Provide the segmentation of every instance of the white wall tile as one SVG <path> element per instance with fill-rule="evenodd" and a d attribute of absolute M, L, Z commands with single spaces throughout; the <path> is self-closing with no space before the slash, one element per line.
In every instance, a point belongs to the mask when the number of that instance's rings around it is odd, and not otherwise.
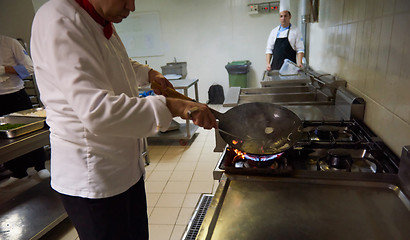
<path fill-rule="evenodd" d="M 406 12 L 410 11 L 410 1 L 406 0 L 396 0 L 395 3 L 396 1 L 395 7 L 395 11 L 396 13 L 401 12 Z"/>
<path fill-rule="evenodd" d="M 349 87 L 366 100 L 366 106 L 365 121 L 368 126 L 387 143 L 398 156 L 401 152 L 401 147 L 410 143 L 410 96 L 408 92 L 410 88 L 410 31 L 410 1 L 400 0 L 393 1 L 383 0 L 362 0 L 354 1 L 347 0 L 343 1 L 326 1 L 324 9 L 332 11 L 332 14 L 322 14 L 328 18 L 320 20 L 331 24 L 311 28 L 310 58 L 309 62 L 312 68 L 345 77 Z M 316 41 L 316 36 L 321 39 Z"/>
<path fill-rule="evenodd" d="M 392 15 L 394 13 L 395 9 L 396 0 L 384 0 L 383 3 L 383 15 Z"/>

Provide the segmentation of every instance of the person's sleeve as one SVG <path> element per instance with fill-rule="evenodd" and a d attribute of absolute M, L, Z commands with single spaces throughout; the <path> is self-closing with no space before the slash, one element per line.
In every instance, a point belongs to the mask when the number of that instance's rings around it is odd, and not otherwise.
<path fill-rule="evenodd" d="M 33 22 L 32 54 L 36 67 L 36 72 L 39 85 L 43 80 L 43 97 L 54 103 L 53 107 L 70 107 L 72 112 L 66 114 L 75 114 L 83 124 L 87 130 L 96 135 L 109 136 L 117 136 L 135 138 L 149 137 L 160 130 L 167 130 L 173 116 L 166 106 L 166 99 L 162 96 L 151 96 L 144 98 L 134 97 L 123 94 L 116 94 L 112 88 L 116 81 L 125 81 L 123 74 L 118 74 L 119 79 L 110 79 L 104 71 L 105 66 L 110 63 L 105 62 L 100 48 L 101 44 L 99 38 L 92 35 L 80 22 L 76 23 L 69 19 L 59 19 L 55 21 L 47 20 L 44 15 L 44 19 Z M 46 92 L 48 85 L 51 85 L 59 90 Z M 51 74 L 40 68 L 46 65 Z M 61 106 L 56 103 L 60 99 L 64 99 Z"/>
<path fill-rule="evenodd" d="M 33 63 L 30 57 L 27 52 L 21 45 L 18 41 L 13 39 L 11 48 L 14 54 L 15 59 L 18 64 L 15 66 L 13 66 L 17 73 L 21 79 L 24 79 L 30 76 L 34 72 L 33 67 Z"/>
<path fill-rule="evenodd" d="M 139 86 L 144 86 L 148 84 L 149 84 L 149 76 L 148 74 L 151 69 L 148 65 L 141 64 L 138 62 L 130 58 L 131 64 L 135 73 L 137 82 Z"/>
<path fill-rule="evenodd" d="M 272 30 L 269 36 L 267 41 L 267 45 L 266 49 L 265 54 L 271 54 L 273 53 L 274 45 L 276 39 L 276 35 L 277 31 L 275 31 L 276 28 Z"/>
<path fill-rule="evenodd" d="M 296 52 L 299 53 L 301 52 L 304 53 L 304 46 L 302 33 L 301 33 L 298 28 L 298 30 L 296 32 Z"/>

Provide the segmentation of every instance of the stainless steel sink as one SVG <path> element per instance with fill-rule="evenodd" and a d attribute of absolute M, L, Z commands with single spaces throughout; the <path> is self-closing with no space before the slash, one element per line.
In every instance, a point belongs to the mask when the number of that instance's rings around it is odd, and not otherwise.
<path fill-rule="evenodd" d="M 266 102 L 287 105 L 314 105 L 329 104 L 333 104 L 333 96 L 326 94 L 319 89 L 317 89 L 311 85 L 307 84 L 308 85 L 282 86 L 275 87 L 253 88 L 241 88 L 238 99 L 238 104 L 246 103 L 251 102 Z"/>
<path fill-rule="evenodd" d="M 251 95 L 254 94 L 264 94 L 283 93 L 301 93 L 312 92 L 315 90 L 312 86 L 306 85 L 302 85 L 298 86 L 281 86 L 275 87 L 255 88 L 242 88 L 241 90 L 241 94 Z"/>
<path fill-rule="evenodd" d="M 262 81 L 260 82 L 262 87 L 283 86 L 288 86 L 303 85 L 311 82 L 310 77 L 304 73 L 300 73 L 295 75 L 280 75 L 278 70 L 273 70 L 275 71 L 265 71 L 262 78 Z"/>

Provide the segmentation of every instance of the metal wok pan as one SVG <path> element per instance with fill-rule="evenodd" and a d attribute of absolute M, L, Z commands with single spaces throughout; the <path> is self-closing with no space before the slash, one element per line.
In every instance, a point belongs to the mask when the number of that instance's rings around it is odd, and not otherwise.
<path fill-rule="evenodd" d="M 232 108 L 225 113 L 221 113 L 212 109 L 210 110 L 219 121 L 218 127 L 221 137 L 232 147 L 249 154 L 255 154 L 260 155 L 280 153 L 294 145 L 300 138 L 302 134 L 302 123 L 298 116 L 288 109 L 279 105 L 268 103 L 255 102 L 238 105 Z M 169 97 L 174 97 L 193 101 L 192 99 L 168 87 L 166 92 Z"/>
<path fill-rule="evenodd" d="M 218 116 L 220 133 L 222 138 L 232 147 L 244 152 L 251 154 L 258 154 L 258 155 L 279 153 L 293 146 L 300 138 L 302 134 L 302 122 L 296 114 L 284 107 L 269 103 L 254 102 L 240 105 L 232 108 L 225 113 Z"/>

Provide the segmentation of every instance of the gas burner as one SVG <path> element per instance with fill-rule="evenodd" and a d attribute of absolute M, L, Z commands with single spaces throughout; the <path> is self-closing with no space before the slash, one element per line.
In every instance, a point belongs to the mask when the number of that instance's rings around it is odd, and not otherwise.
<path fill-rule="evenodd" d="M 318 165 L 318 169 L 325 171 L 334 170 L 334 171 L 343 170 L 349 172 L 351 172 L 353 161 L 352 157 L 349 151 L 350 150 L 342 149 L 331 149 L 327 151 L 327 153 L 326 157 L 321 158 L 317 163 Z"/>
<path fill-rule="evenodd" d="M 317 127 L 314 132 L 319 139 L 324 140 L 328 140 L 337 139 L 339 134 L 340 127 L 326 125 L 322 125 Z"/>
<path fill-rule="evenodd" d="M 280 157 L 283 153 L 274 154 L 270 155 L 260 155 L 248 154 L 244 152 L 242 152 L 236 149 L 232 149 L 234 150 L 232 151 L 236 153 L 236 155 L 233 160 L 235 167 L 244 168 L 244 167 L 259 168 L 264 168 L 269 167 L 273 169 L 277 169 L 278 163 L 274 160 Z"/>
<path fill-rule="evenodd" d="M 311 133 L 311 140 L 317 142 L 317 141 L 321 142 L 336 143 L 342 143 L 340 142 L 347 143 L 353 143 L 354 135 L 355 134 L 349 131 L 344 127 L 340 126 L 326 125 L 321 125 L 314 128 L 314 129 Z"/>
<path fill-rule="evenodd" d="M 399 160 L 383 142 L 369 129 L 362 122 L 354 121 L 305 121 L 303 124 L 303 135 L 296 145 L 280 154 L 276 155 L 252 155 L 244 153 L 237 154 L 233 148 L 229 147 L 226 148 L 222 157 L 220 168 L 231 173 L 260 174 L 274 174 L 296 170 L 307 171 L 335 171 L 371 173 L 397 173 Z"/>
<path fill-rule="evenodd" d="M 276 161 L 272 160 L 268 161 L 264 161 L 258 162 L 259 161 L 254 161 L 247 159 L 248 160 L 243 159 L 234 163 L 235 168 L 265 168 L 276 169 L 279 167 L 279 163 Z"/>

